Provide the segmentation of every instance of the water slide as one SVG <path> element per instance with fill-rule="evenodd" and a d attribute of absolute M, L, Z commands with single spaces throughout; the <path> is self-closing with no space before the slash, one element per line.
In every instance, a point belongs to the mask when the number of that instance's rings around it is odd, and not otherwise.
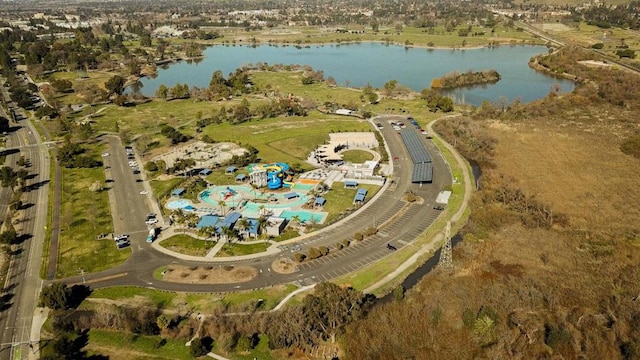
<path fill-rule="evenodd" d="M 266 170 L 268 178 L 267 187 L 272 190 L 282 188 L 283 184 L 290 187 L 294 183 L 287 182 L 283 182 L 284 174 L 289 168 L 289 164 L 278 162 L 270 164 L 261 165 L 261 169 Z"/>

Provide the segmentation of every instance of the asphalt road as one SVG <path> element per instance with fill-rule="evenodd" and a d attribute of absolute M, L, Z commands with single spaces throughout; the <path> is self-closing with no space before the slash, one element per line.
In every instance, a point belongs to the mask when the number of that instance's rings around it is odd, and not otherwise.
<path fill-rule="evenodd" d="M 20 153 L 8 158 L 8 165 L 15 165 L 16 158 L 12 157 L 23 155 L 30 164 L 28 170 L 33 176 L 25 182 L 27 189 L 24 193 L 22 199 L 25 209 L 21 210 L 24 214 L 22 222 L 15 226 L 19 234 L 25 236 L 25 240 L 15 248 L 16 255 L 12 257 L 3 294 L 11 298 L 11 305 L 0 313 L 0 326 L 2 330 L 0 352 L 0 359 L 13 359 L 26 358 L 30 351 L 29 343 L 33 340 L 31 336 L 31 325 L 42 284 L 38 273 L 40 269 L 48 203 L 49 159 L 46 145 L 42 143 L 31 123 L 27 120 L 19 121 L 20 129 L 8 135 L 9 140 L 6 145 L 20 148 Z M 5 201 L 4 194 L 0 194 L 0 201 Z M 21 118 L 25 118 L 23 113 L 19 110 Z"/>
<path fill-rule="evenodd" d="M 211 264 L 205 261 L 197 262 L 180 260 L 154 250 L 144 242 L 146 231 L 144 216 L 152 207 L 139 193 L 143 188 L 129 167 L 123 147 L 118 140 L 108 137 L 111 150 L 108 159 L 108 175 L 114 179 L 112 192 L 116 199 L 116 208 L 114 212 L 114 227 L 117 233 L 130 233 L 132 240 L 132 254 L 126 262 L 114 268 L 98 273 L 64 279 L 68 283 L 81 283 L 85 281 L 95 288 L 122 285 L 135 285 L 173 291 L 218 292 L 253 289 L 291 282 L 301 285 L 307 285 L 332 279 L 365 267 L 391 254 L 385 244 L 390 243 L 399 249 L 406 246 L 411 246 L 416 237 L 429 227 L 442 212 L 433 209 L 434 201 L 439 191 L 451 182 L 450 170 L 431 140 L 423 139 L 432 156 L 434 164 L 434 183 L 420 185 L 411 183 L 412 163 L 400 137 L 384 119 L 378 119 L 384 126 L 382 133 L 387 142 L 391 157 L 398 157 L 393 160 L 394 174 L 391 178 L 392 182 L 376 201 L 371 203 L 359 214 L 306 238 L 300 242 L 303 251 L 310 247 L 326 245 L 331 247 L 340 240 L 353 238 L 354 233 L 374 225 L 379 227 L 379 232 L 361 242 L 353 242 L 349 248 L 334 252 L 324 257 L 298 265 L 296 273 L 280 274 L 271 271 L 271 264 L 280 257 L 291 257 L 289 252 L 242 261 L 214 262 L 216 266 L 232 265 L 236 266 L 245 265 L 259 269 L 259 276 L 247 282 L 230 284 L 184 284 L 159 281 L 153 278 L 153 271 L 161 266 L 172 264 L 181 264 L 189 266 Z M 407 203 L 403 199 L 407 191 L 412 191 L 418 196 L 424 199 L 423 203 Z"/>

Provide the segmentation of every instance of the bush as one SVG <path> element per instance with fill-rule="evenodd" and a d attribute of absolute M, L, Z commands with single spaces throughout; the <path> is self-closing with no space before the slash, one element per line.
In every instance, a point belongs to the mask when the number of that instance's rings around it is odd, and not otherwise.
<path fill-rule="evenodd" d="M 308 251 L 307 257 L 310 259 L 315 259 L 321 257 L 322 255 L 318 248 L 310 248 Z"/>
<path fill-rule="evenodd" d="M 152 161 L 150 161 L 144 165 L 144 169 L 149 172 L 154 172 L 158 171 L 159 168 L 156 162 Z"/>
<path fill-rule="evenodd" d="M 301 263 L 302 262 L 306 259 L 306 255 L 302 253 L 298 252 L 294 254 L 294 258 L 296 261 Z"/>
<path fill-rule="evenodd" d="M 191 355 L 195 357 L 199 357 L 207 355 L 210 351 L 212 347 L 207 347 L 206 341 L 202 341 L 205 339 L 198 338 L 191 340 L 190 353 Z"/>
<path fill-rule="evenodd" d="M 350 243 L 350 240 L 346 239 L 345 238 L 342 242 L 342 243 L 344 246 L 345 247 L 349 247 Z"/>
<path fill-rule="evenodd" d="M 366 236 L 370 236 L 375 235 L 378 231 L 378 229 L 377 228 L 372 226 L 365 229 L 364 235 Z"/>
<path fill-rule="evenodd" d="M 339 242 L 337 244 L 336 242 L 335 248 L 338 250 L 342 250 L 344 247 L 343 243 Z"/>
<path fill-rule="evenodd" d="M 70 306 L 72 295 L 72 291 L 66 284 L 57 282 L 59 283 L 54 283 L 44 288 L 43 289 L 40 296 L 40 306 L 45 306 L 51 309 L 57 310 L 62 309 L 68 309 Z"/>
<path fill-rule="evenodd" d="M 323 256 L 327 256 L 325 255 L 329 254 L 329 248 L 325 246 L 320 246 L 322 247 L 318 247 L 320 248 L 318 249 L 322 257 Z"/>
<path fill-rule="evenodd" d="M 358 232 L 354 234 L 354 239 L 357 241 L 362 241 L 364 239 L 364 235 L 362 233 Z"/>
<path fill-rule="evenodd" d="M 604 44 L 602 43 L 596 43 L 592 45 L 591 48 L 596 49 L 602 49 L 604 48 Z"/>
<path fill-rule="evenodd" d="M 640 159 L 640 135 L 636 135 L 630 137 L 624 141 L 623 142 L 620 146 L 620 150 L 624 153 L 628 155 L 630 155 L 636 158 Z"/>
<path fill-rule="evenodd" d="M 401 285 L 400 285 L 394 289 L 394 298 L 398 301 L 402 300 L 404 299 L 405 291 L 404 287 Z"/>

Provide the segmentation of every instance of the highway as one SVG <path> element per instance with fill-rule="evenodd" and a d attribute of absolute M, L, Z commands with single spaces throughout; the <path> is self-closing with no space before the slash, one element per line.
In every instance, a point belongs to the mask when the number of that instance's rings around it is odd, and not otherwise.
<path fill-rule="evenodd" d="M 28 169 L 32 177 L 26 181 L 26 189 L 22 197 L 24 205 L 22 220 L 15 226 L 18 234 L 24 236 L 24 241 L 15 247 L 15 254 L 12 258 L 4 287 L 4 295 L 11 298 L 10 305 L 0 313 L 0 326 L 2 330 L 0 352 L 0 359 L 16 359 L 27 358 L 34 353 L 29 345 L 39 339 L 39 334 L 32 336 L 31 332 L 33 319 L 42 283 L 39 276 L 48 205 L 49 159 L 47 146 L 41 141 L 36 130 L 25 116 L 23 110 L 17 109 L 21 119 L 18 123 L 19 128 L 7 135 L 7 147 L 19 148 L 20 152 L 7 157 L 6 165 L 14 167 L 20 155 L 24 156 L 30 165 Z M 7 189 L 1 189 L 0 198 L 3 205 L 0 213 L 3 217 L 6 212 L 6 203 L 11 195 L 6 193 Z M 3 86 L 3 96 L 7 96 L 6 91 Z"/>
<path fill-rule="evenodd" d="M 115 233 L 130 233 L 132 240 L 132 254 L 126 262 L 114 268 L 98 273 L 64 279 L 68 284 L 87 282 L 94 288 L 122 285 L 135 285 L 173 291 L 220 292 L 261 288 L 284 283 L 295 283 L 302 286 L 332 279 L 365 267 L 391 254 L 385 244 L 390 243 L 399 249 L 411 245 L 416 237 L 426 230 L 442 212 L 433 209 L 433 203 L 439 191 L 451 182 L 450 171 L 436 147 L 427 139 L 423 140 L 431 153 L 434 164 L 434 183 L 420 185 L 410 183 L 412 163 L 399 135 L 382 119 L 376 120 L 385 124 L 382 133 L 387 143 L 391 157 L 397 157 L 393 162 L 394 172 L 392 182 L 378 198 L 358 214 L 305 238 L 300 243 L 303 252 L 310 247 L 327 246 L 331 247 L 340 240 L 353 238 L 354 233 L 376 225 L 380 232 L 361 242 L 353 242 L 348 248 L 331 253 L 327 256 L 300 264 L 293 274 L 281 274 L 271 271 L 271 264 L 280 257 L 292 257 L 290 252 L 240 261 L 231 259 L 225 262 L 216 261 L 215 265 L 251 266 L 259 270 L 259 275 L 251 281 L 231 284 L 184 284 L 159 281 L 153 278 L 153 270 L 171 264 L 181 264 L 189 266 L 212 264 L 206 261 L 184 261 L 156 251 L 144 241 L 146 230 L 144 215 L 153 209 L 146 197 L 138 194 L 143 188 L 129 167 L 123 146 L 116 137 L 104 137 L 110 146 L 110 154 L 107 158 L 107 178 L 113 179 L 113 188 L 109 190 L 115 198 L 115 207 L 113 211 Z M 409 190 L 424 199 L 423 203 L 407 203 L 403 198 Z"/>

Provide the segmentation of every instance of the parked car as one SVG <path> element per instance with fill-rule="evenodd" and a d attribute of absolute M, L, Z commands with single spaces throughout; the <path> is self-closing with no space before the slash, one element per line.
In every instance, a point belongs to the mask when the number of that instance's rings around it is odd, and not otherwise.
<path fill-rule="evenodd" d="M 148 225 L 153 225 L 159 222 L 158 221 L 156 218 L 152 218 L 147 220 L 144 222 Z"/>

